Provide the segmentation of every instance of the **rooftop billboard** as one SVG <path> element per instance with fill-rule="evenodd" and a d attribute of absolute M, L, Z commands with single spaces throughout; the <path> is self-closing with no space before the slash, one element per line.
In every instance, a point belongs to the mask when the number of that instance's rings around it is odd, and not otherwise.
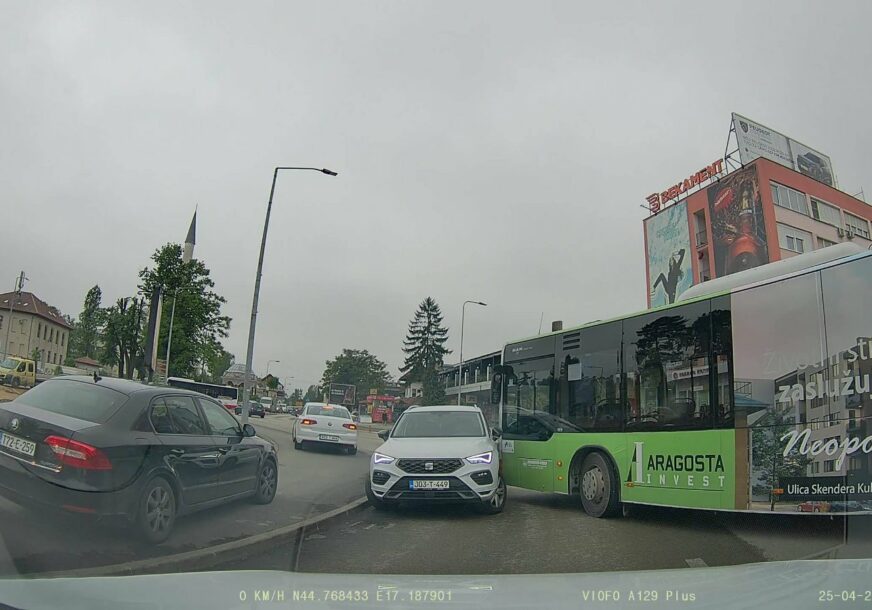
<path fill-rule="evenodd" d="M 774 130 L 733 112 L 732 119 L 736 134 L 741 164 L 746 165 L 757 158 L 762 157 L 791 168 L 829 186 L 836 186 L 830 158 L 826 155 L 808 147 Z"/>

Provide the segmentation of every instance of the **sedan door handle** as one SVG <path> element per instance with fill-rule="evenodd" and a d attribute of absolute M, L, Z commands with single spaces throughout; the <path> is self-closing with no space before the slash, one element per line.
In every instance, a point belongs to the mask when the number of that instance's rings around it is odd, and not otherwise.
<path fill-rule="evenodd" d="M 182 449 L 176 449 L 171 449 L 170 452 L 175 455 L 182 455 L 186 452 Z"/>
<path fill-rule="evenodd" d="M 217 449 L 220 453 L 225 454 L 230 451 L 231 448 L 228 446 L 226 447 L 218 447 Z"/>

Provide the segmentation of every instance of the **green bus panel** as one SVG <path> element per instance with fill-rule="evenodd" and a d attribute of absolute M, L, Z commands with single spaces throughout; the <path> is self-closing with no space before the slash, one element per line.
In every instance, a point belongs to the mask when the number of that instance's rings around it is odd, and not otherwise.
<path fill-rule="evenodd" d="M 694 508 L 736 509 L 735 430 L 705 430 L 694 431 L 619 433 L 556 433 L 547 441 L 503 440 L 503 471 L 508 484 L 536 490 L 568 493 L 572 460 L 578 451 L 586 447 L 599 447 L 611 456 L 618 470 L 622 501 Z"/>

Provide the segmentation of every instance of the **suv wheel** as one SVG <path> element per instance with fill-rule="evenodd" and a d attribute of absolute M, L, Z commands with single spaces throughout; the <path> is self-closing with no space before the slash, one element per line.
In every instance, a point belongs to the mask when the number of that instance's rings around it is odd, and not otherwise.
<path fill-rule="evenodd" d="M 497 514 L 503 511 L 507 497 L 507 489 L 504 479 L 500 476 L 497 488 L 491 498 L 480 505 L 481 511 L 486 514 Z"/>

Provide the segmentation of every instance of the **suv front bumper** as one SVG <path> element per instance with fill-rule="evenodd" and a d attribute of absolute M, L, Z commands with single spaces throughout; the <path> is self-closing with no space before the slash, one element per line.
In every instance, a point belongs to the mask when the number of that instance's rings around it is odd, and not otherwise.
<path fill-rule="evenodd" d="M 462 460 L 463 465 L 453 472 L 441 474 L 423 474 L 406 472 L 397 466 L 399 459 L 390 464 L 371 464 L 370 473 L 371 490 L 377 498 L 386 502 L 419 502 L 432 503 L 455 502 L 473 502 L 477 503 L 489 501 L 499 486 L 499 463 L 471 465 Z M 439 489 L 414 489 L 411 481 L 448 481 L 448 487 Z"/>

